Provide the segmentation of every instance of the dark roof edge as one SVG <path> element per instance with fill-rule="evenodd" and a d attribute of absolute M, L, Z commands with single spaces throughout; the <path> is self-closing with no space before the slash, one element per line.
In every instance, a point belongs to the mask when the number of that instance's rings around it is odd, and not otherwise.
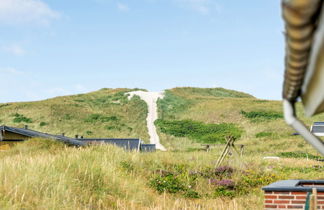
<path fill-rule="evenodd" d="M 262 190 L 266 191 L 285 192 L 289 191 L 306 192 L 311 192 L 314 187 L 311 186 L 307 187 L 302 186 L 298 186 L 301 184 L 324 184 L 324 180 L 283 180 L 271 184 L 262 188 Z M 318 192 L 324 192 L 324 186 L 322 187 L 315 187 L 316 188 Z"/>
<path fill-rule="evenodd" d="M 86 143 L 75 139 L 66 137 L 43 133 L 29 129 L 18 128 L 2 125 L 4 126 L 0 126 L 1 130 L 6 130 L 10 132 L 18 133 L 18 134 L 30 137 L 37 137 L 42 138 L 51 139 L 63 142 L 71 145 L 80 146 L 85 146 L 86 144 Z"/>

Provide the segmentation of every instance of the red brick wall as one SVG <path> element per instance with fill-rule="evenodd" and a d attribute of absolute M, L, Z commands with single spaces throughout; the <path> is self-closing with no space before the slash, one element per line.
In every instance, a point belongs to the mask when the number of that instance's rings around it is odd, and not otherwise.
<path fill-rule="evenodd" d="M 266 210 L 276 209 L 304 209 L 306 200 L 307 192 L 278 192 L 266 191 L 265 193 L 264 206 Z M 324 192 L 318 192 L 317 195 L 317 199 L 318 209 L 324 209 Z"/>

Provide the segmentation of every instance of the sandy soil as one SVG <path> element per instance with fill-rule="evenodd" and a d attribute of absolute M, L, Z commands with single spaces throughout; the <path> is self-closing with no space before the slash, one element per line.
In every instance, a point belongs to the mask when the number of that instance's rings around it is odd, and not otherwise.
<path fill-rule="evenodd" d="M 156 144 L 156 149 L 163 150 L 161 151 L 166 151 L 165 147 L 161 144 L 160 143 L 160 139 L 157 133 L 156 128 L 154 122 L 158 119 L 157 100 L 164 97 L 164 94 L 161 92 L 149 92 L 139 91 L 135 91 L 133 92 L 129 92 L 129 99 L 130 99 L 135 95 L 139 96 L 139 97 L 147 103 L 148 107 L 147 125 L 148 131 L 150 138 L 150 143 L 152 144 Z"/>

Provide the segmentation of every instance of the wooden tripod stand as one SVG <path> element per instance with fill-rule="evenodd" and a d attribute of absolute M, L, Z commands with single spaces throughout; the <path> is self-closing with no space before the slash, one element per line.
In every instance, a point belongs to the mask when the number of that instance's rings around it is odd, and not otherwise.
<path fill-rule="evenodd" d="M 229 137 L 226 137 L 227 142 L 225 147 L 218 160 L 217 159 L 216 167 L 219 167 L 221 165 L 227 155 L 228 156 L 230 154 L 234 154 L 236 155 L 238 159 L 242 159 L 241 158 L 243 154 L 243 150 L 244 146 L 242 144 L 239 152 L 234 143 L 236 139 L 236 138 L 232 136 L 227 136 Z"/>

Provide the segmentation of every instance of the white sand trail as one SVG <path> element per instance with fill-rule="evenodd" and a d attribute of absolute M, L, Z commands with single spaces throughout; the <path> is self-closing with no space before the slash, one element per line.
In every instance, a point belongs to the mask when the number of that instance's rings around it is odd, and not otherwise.
<path fill-rule="evenodd" d="M 157 133 L 155 124 L 154 123 L 158 118 L 157 101 L 160 97 L 162 99 L 164 96 L 163 92 L 150 92 L 138 91 L 128 92 L 129 96 L 129 100 L 130 99 L 135 95 L 139 96 L 140 98 L 146 102 L 148 106 L 147 125 L 148 131 L 150 138 L 150 143 L 152 144 L 156 144 L 156 149 L 163 150 L 161 151 L 166 151 L 165 147 L 161 144 L 160 143 L 160 139 Z"/>

